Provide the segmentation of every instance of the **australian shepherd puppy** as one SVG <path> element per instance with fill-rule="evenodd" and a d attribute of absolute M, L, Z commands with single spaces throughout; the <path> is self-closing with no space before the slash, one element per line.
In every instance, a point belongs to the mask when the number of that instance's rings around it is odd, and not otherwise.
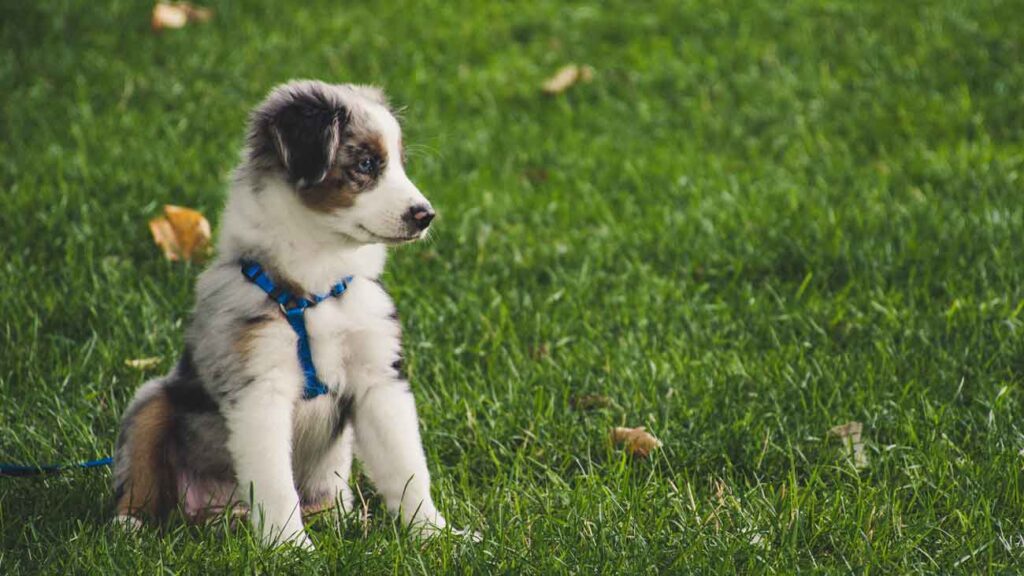
<path fill-rule="evenodd" d="M 447 525 L 431 498 L 429 477 L 412 394 L 401 368 L 401 333 L 392 301 L 378 280 L 385 263 L 387 246 L 423 239 L 436 212 L 404 172 L 401 128 L 380 89 L 298 80 L 278 87 L 251 113 L 246 150 L 233 175 L 215 259 L 197 280 L 195 309 L 185 332 L 185 349 L 172 373 L 141 385 L 124 414 L 116 449 L 114 479 L 117 518 L 134 524 L 141 518 L 161 519 L 180 504 L 188 517 L 200 517 L 230 507 L 248 512 L 255 530 L 267 544 L 288 542 L 311 548 L 301 513 L 338 503 L 351 510 L 350 468 L 355 454 L 389 509 L 419 531 L 433 532 Z M 327 392 L 313 398 L 304 398 L 305 377 L 297 349 L 300 338 L 278 304 L 241 272 L 244 263 L 258 263 L 275 286 L 299 298 L 328 293 L 341 279 L 351 276 L 345 291 L 305 310 L 304 321 L 315 372 Z"/>

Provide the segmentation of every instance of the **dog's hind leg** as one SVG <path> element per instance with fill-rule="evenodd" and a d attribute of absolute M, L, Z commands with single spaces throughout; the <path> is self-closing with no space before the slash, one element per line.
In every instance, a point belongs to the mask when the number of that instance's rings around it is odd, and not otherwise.
<path fill-rule="evenodd" d="M 174 506 L 177 498 L 176 477 L 172 461 L 170 432 L 173 409 L 165 391 L 163 379 L 148 381 L 138 391 L 124 414 L 115 452 L 114 475 L 115 504 L 117 519 L 129 526 L 136 526 L 141 515 L 162 521 Z"/>

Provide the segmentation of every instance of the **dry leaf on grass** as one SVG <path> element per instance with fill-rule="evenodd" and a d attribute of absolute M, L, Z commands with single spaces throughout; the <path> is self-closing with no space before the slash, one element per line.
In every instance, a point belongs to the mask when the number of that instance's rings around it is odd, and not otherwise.
<path fill-rule="evenodd" d="M 577 410 L 584 411 L 607 408 L 613 405 L 614 401 L 610 397 L 599 394 L 582 394 L 584 395 L 574 396 L 570 399 L 570 405 Z"/>
<path fill-rule="evenodd" d="M 185 260 L 201 260 L 208 254 L 211 231 L 209 223 L 201 213 L 191 209 L 170 205 L 164 205 L 164 216 L 154 218 L 149 221 L 149 227 L 155 243 L 163 249 L 165 257 L 170 261 Z"/>
<path fill-rule="evenodd" d="M 160 357 L 146 357 L 142 358 L 125 360 L 125 365 L 136 369 L 143 370 L 151 368 L 159 364 L 162 358 Z"/>
<path fill-rule="evenodd" d="M 552 76 L 545 81 L 542 85 L 542 90 L 548 94 L 558 94 L 563 92 L 572 86 L 580 82 L 590 82 L 593 78 L 593 69 L 589 66 L 581 66 L 574 64 L 569 64 L 561 68 Z"/>
<path fill-rule="evenodd" d="M 532 184 L 538 184 L 543 183 L 549 180 L 550 175 L 547 169 L 534 167 L 532 168 L 527 168 L 523 173 L 524 177 Z"/>
<path fill-rule="evenodd" d="M 196 6 L 186 2 L 174 3 L 161 3 L 154 5 L 151 20 L 151 26 L 154 31 L 160 31 L 164 29 L 177 29 L 182 28 L 191 22 L 208 22 L 213 16 L 213 11 L 208 8 Z"/>
<path fill-rule="evenodd" d="M 653 450 L 662 446 L 662 442 L 646 431 L 644 425 L 636 428 L 618 427 L 613 428 L 611 432 L 611 439 L 614 444 L 622 444 L 627 452 L 635 456 L 642 457 L 647 457 Z"/>
<path fill-rule="evenodd" d="M 862 469 L 868 467 L 869 463 L 867 454 L 862 439 L 863 424 L 859 422 L 853 421 L 832 427 L 829 431 L 829 435 L 840 440 L 847 456 L 852 456 L 852 461 L 855 468 Z"/>

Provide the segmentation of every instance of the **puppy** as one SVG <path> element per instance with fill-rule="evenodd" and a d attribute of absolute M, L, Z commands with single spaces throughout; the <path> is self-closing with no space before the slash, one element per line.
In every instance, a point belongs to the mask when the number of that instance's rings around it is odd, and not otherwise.
<path fill-rule="evenodd" d="M 372 87 L 296 81 L 275 88 L 251 114 L 246 148 L 232 178 L 215 259 L 197 280 L 195 310 L 186 328 L 184 352 L 172 373 L 141 385 L 123 416 L 115 454 L 114 485 L 118 518 L 135 524 L 142 518 L 162 519 L 180 504 L 191 519 L 231 507 L 248 512 L 255 529 L 267 545 L 287 541 L 309 548 L 311 544 L 303 529 L 302 512 L 338 503 L 351 510 L 350 469 L 355 452 L 388 508 L 416 529 L 432 533 L 448 524 L 433 502 L 413 397 L 402 373 L 401 333 L 392 301 L 378 280 L 385 263 L 387 246 L 423 239 L 435 214 L 430 204 L 405 174 L 401 130 L 382 92 Z M 290 316 L 301 299 L 310 305 L 301 313 L 308 361 L 302 359 L 303 338 Z M 257 284 L 253 264 L 270 283 Z M 311 395 L 310 381 L 322 387 Z"/>

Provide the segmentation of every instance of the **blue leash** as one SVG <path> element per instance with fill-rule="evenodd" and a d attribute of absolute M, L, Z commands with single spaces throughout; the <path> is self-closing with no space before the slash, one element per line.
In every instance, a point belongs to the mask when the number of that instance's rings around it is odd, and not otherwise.
<path fill-rule="evenodd" d="M 65 465 L 55 464 L 36 466 L 30 466 L 10 464 L 0 464 L 0 477 L 25 477 L 54 474 L 64 471 L 71 468 L 79 468 L 88 469 L 112 465 L 113 460 L 110 456 L 104 458 Z"/>
<path fill-rule="evenodd" d="M 313 307 L 329 298 L 341 296 L 348 288 L 353 276 L 347 276 L 333 286 L 327 294 L 312 294 L 312 300 L 294 295 L 275 284 L 258 263 L 250 261 L 242 261 L 242 274 L 267 294 L 270 299 L 276 302 L 297 336 L 297 353 L 305 379 L 303 398 L 309 400 L 327 393 L 328 389 L 318 377 L 312 358 L 309 339 L 304 317 L 306 309 Z"/>

